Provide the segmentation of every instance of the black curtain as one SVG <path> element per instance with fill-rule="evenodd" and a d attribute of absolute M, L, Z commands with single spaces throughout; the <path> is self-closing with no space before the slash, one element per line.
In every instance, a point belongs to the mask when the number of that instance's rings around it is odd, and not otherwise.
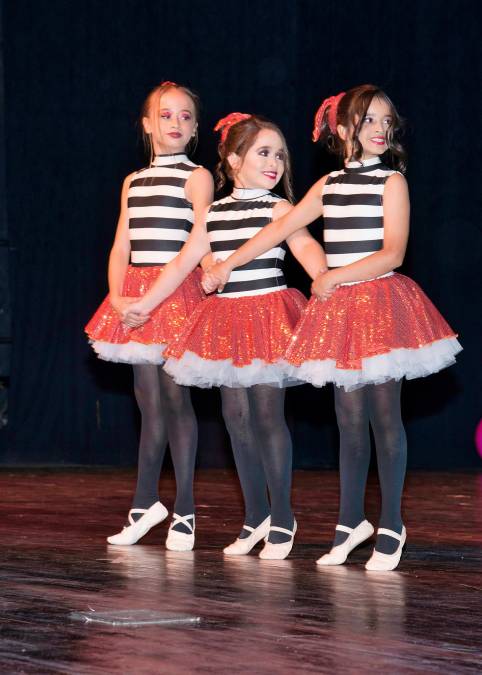
<path fill-rule="evenodd" d="M 411 240 L 403 271 L 417 280 L 457 331 L 465 349 L 455 367 L 434 376 L 404 384 L 404 405 L 412 467 L 474 467 L 481 464 L 473 445 L 473 432 L 480 416 L 480 282 L 479 128 L 481 115 L 478 1 L 402 2 L 373 0 L 369 3 L 328 0 L 279 0 L 273 3 L 246 0 L 242 2 L 119 0 L 51 0 L 47 3 L 8 0 L 3 7 L 5 83 L 5 159 L 10 237 L 16 249 L 12 306 L 13 324 L 9 425 L 2 438 L 4 463 L 128 464 L 136 460 L 137 421 L 129 366 L 100 363 L 87 346 L 82 328 L 106 292 L 106 261 L 115 228 L 122 177 L 145 163 L 136 131 L 137 114 L 148 90 L 164 78 L 187 84 L 200 93 L 203 105 L 199 147 L 194 159 L 212 169 L 216 160 L 216 139 L 211 130 L 218 118 L 233 110 L 261 113 L 281 124 L 292 151 L 296 189 L 298 198 L 320 175 L 336 167 L 336 161 L 310 142 L 312 118 L 322 98 L 363 82 L 377 83 L 388 92 L 407 121 L 405 141 L 408 148 L 412 214 Z M 337 433 L 334 421 L 332 391 L 305 386 L 289 390 L 287 412 L 295 443 L 295 464 L 300 467 L 333 466 L 336 462 Z M 199 463 L 205 466 L 222 466 L 231 461 L 216 391 L 193 394 L 201 425 Z M 307 292 L 310 285 L 292 261 L 288 270 L 289 282 Z M 319 235 L 319 222 L 311 230 Z"/>

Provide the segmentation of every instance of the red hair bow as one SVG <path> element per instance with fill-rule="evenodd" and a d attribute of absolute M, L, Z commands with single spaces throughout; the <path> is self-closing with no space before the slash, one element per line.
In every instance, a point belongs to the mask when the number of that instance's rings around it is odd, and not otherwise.
<path fill-rule="evenodd" d="M 221 142 L 224 143 L 226 139 L 228 133 L 231 127 L 243 120 L 251 118 L 253 116 L 250 114 L 241 113 L 237 112 L 234 112 L 219 120 L 214 128 L 214 131 L 221 131 Z"/>
<path fill-rule="evenodd" d="M 339 104 L 346 92 L 342 92 L 337 95 L 329 97 L 324 100 L 320 106 L 315 116 L 313 132 L 312 133 L 312 139 L 315 143 L 320 137 L 324 114 L 328 107 L 328 113 L 327 120 L 329 128 L 332 134 L 336 134 L 337 130 L 337 111 Z"/>
<path fill-rule="evenodd" d="M 177 83 L 170 81 L 163 81 L 160 86 L 162 87 L 167 86 L 172 86 L 176 87 L 178 86 Z"/>

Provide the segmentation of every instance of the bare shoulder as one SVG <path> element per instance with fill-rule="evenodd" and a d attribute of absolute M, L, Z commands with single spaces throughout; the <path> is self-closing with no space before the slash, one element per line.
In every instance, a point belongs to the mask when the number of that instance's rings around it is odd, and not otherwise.
<path fill-rule="evenodd" d="M 127 203 L 127 197 L 128 191 L 132 181 L 136 174 L 136 172 L 133 172 L 128 175 L 125 178 L 122 185 L 121 198 L 122 203 L 125 204 Z"/>
<path fill-rule="evenodd" d="M 309 193 L 314 194 L 320 197 L 322 196 L 322 193 L 327 180 L 329 176 L 329 174 L 325 174 L 327 175 L 322 176 L 318 181 L 314 183 L 312 187 L 310 188 Z"/>
<path fill-rule="evenodd" d="M 132 172 L 126 176 L 123 182 L 123 190 L 128 189 L 132 180 L 133 180 L 137 173 L 138 172 Z"/>
<path fill-rule="evenodd" d="M 408 206 L 410 200 L 407 182 L 404 176 L 398 172 L 392 174 L 387 180 L 385 186 L 383 198 L 384 207 L 394 206 L 392 208 L 398 208 L 405 205 Z"/>
<path fill-rule="evenodd" d="M 325 175 L 321 177 L 317 183 L 314 184 L 318 186 L 318 187 L 322 189 L 324 186 L 330 174 L 325 174 Z"/>
<path fill-rule="evenodd" d="M 273 211 L 273 219 L 278 219 L 282 217 L 292 209 L 293 205 L 289 202 L 284 199 L 275 204 Z"/>
<path fill-rule="evenodd" d="M 213 197 L 214 187 L 212 173 L 203 167 L 199 167 L 194 169 L 185 184 L 185 194 L 187 199 L 192 203 L 200 199 L 203 202 L 211 202 Z"/>
<path fill-rule="evenodd" d="M 385 184 L 385 188 L 388 188 L 392 190 L 408 190 L 408 185 L 406 179 L 401 173 L 397 171 L 390 175 L 387 180 Z"/>
<path fill-rule="evenodd" d="M 213 185 L 213 179 L 212 175 L 210 171 L 204 167 L 198 167 L 194 169 L 188 179 L 187 184 L 194 186 L 204 186 Z"/>

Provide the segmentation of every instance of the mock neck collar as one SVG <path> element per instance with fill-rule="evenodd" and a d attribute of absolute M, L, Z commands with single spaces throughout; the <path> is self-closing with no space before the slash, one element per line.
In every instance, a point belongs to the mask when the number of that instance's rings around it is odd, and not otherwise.
<path fill-rule="evenodd" d="M 185 152 L 181 152 L 179 153 L 161 154 L 155 155 L 152 161 L 151 166 L 165 166 L 167 165 L 181 163 L 188 160 L 188 158 Z"/>
<path fill-rule="evenodd" d="M 362 173 L 374 169 L 377 165 L 382 164 L 381 158 L 378 156 L 365 160 L 350 161 L 345 163 L 345 172 L 351 172 Z"/>
<path fill-rule="evenodd" d="M 262 188 L 246 188 L 234 187 L 231 196 L 233 199 L 242 200 L 246 200 L 255 199 L 260 197 L 269 195 L 270 191 L 266 189 Z"/>

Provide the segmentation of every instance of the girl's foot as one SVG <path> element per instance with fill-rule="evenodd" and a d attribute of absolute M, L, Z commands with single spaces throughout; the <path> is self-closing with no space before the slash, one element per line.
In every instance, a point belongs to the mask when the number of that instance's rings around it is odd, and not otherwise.
<path fill-rule="evenodd" d="M 195 518 L 194 514 L 183 516 L 173 513 L 173 519 L 169 528 L 165 544 L 167 549 L 173 551 L 189 551 L 193 549 L 195 540 L 195 536 L 194 532 L 195 528 Z M 188 533 L 174 529 L 178 525 L 183 525 L 188 531 Z"/>
<path fill-rule="evenodd" d="M 333 546 L 330 552 L 317 560 L 317 565 L 338 565 L 342 564 L 346 561 L 347 557 L 351 551 L 364 541 L 371 537 L 374 531 L 373 526 L 367 520 L 363 520 L 357 527 L 353 528 L 338 524 L 336 530 L 349 534 L 343 543 Z"/>
<path fill-rule="evenodd" d="M 399 564 L 403 548 L 406 541 L 406 530 L 403 525 L 401 534 L 394 531 L 383 528 L 379 528 L 377 531 L 377 535 L 384 535 L 398 541 L 398 545 L 394 553 L 388 554 L 380 552 L 375 549 L 365 566 L 366 570 L 371 571 L 390 571 L 395 569 Z"/>
<path fill-rule="evenodd" d="M 128 516 L 129 525 L 125 526 L 122 531 L 114 535 L 107 537 L 108 543 L 115 545 L 130 545 L 134 544 L 146 534 L 150 529 L 164 520 L 167 516 L 168 512 L 164 505 L 157 501 L 148 509 L 139 509 L 135 508 L 130 510 Z"/>
<path fill-rule="evenodd" d="M 289 536 L 289 539 L 283 543 L 272 543 L 267 540 L 264 547 L 258 556 L 262 559 L 279 559 L 277 560 L 285 559 L 291 551 L 294 541 L 294 536 L 297 530 L 297 523 L 295 518 L 293 528 L 294 529 L 290 530 L 273 526 L 269 527 L 269 532 L 277 532 Z"/>
<path fill-rule="evenodd" d="M 243 529 L 249 532 L 249 536 L 242 538 L 238 538 L 231 544 L 224 548 L 223 553 L 226 555 L 247 555 L 255 545 L 261 540 L 266 538 L 269 532 L 270 522 L 271 518 L 269 516 L 264 520 L 255 528 L 243 524 Z"/>

